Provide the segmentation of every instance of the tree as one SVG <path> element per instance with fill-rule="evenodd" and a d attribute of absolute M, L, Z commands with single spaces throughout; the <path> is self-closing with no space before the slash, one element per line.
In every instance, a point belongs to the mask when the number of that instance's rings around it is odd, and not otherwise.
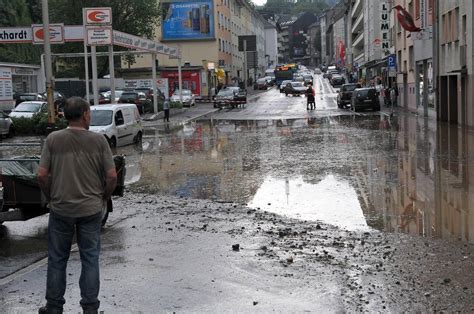
<path fill-rule="evenodd" d="M 113 18 L 113 29 L 135 35 L 149 38 L 153 38 L 155 28 L 159 26 L 160 18 L 160 8 L 159 1 L 155 0 L 49 0 L 50 20 L 53 23 L 63 23 L 66 25 L 82 25 L 83 21 L 82 14 L 82 8 L 87 7 L 111 7 Z M 53 45 L 53 52 L 83 52 L 83 44 L 67 44 L 65 45 Z M 99 77 L 108 74 L 108 61 L 106 58 L 98 59 L 98 67 Z M 84 73 L 84 66 L 83 59 L 78 58 L 68 60 L 69 65 L 78 67 L 78 72 Z M 99 47 L 97 51 L 106 51 L 106 47 Z M 114 47 L 114 50 L 127 50 L 124 48 L 118 47 Z"/>
<path fill-rule="evenodd" d="M 328 4 L 323 0 L 298 0 L 298 1 L 293 9 L 293 14 L 298 14 L 304 12 L 309 12 L 314 14 L 317 16 L 321 13 L 326 9 L 328 8 Z"/>
<path fill-rule="evenodd" d="M 32 22 L 28 8 L 25 0 L 11 0 L 7 1 L 3 1 L 0 7 L 0 27 L 18 27 L 22 26 L 31 27 Z M 0 44 L 0 61 L 5 62 L 36 64 L 40 63 L 40 47 L 29 44 Z"/>

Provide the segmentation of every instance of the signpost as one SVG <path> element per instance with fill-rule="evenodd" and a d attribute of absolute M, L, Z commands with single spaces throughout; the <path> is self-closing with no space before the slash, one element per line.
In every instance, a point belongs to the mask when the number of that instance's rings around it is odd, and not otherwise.
<path fill-rule="evenodd" d="M 0 105 L 2 105 L 6 102 L 10 106 L 13 102 L 13 95 L 12 80 L 12 76 L 11 69 L 9 68 L 4 67 L 0 67 Z"/>
<path fill-rule="evenodd" d="M 389 73 L 389 77 L 396 77 L 396 55 L 392 54 L 393 55 L 388 56 L 387 60 L 387 64 Z"/>

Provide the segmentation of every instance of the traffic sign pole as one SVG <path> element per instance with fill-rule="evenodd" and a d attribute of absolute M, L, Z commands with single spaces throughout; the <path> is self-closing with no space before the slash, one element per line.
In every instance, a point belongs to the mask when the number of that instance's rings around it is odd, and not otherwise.
<path fill-rule="evenodd" d="M 52 70 L 51 51 L 50 40 L 49 21 L 48 0 L 43 0 L 42 3 L 43 28 L 44 30 L 44 40 L 45 62 L 46 86 L 48 109 L 48 123 L 51 125 L 55 123 L 55 117 L 54 96 L 53 85 Z"/>

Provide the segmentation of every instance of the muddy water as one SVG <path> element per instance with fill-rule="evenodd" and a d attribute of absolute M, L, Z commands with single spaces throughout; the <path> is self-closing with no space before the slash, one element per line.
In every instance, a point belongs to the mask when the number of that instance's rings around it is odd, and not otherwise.
<path fill-rule="evenodd" d="M 249 206 L 299 219 L 320 221 L 351 230 L 377 229 L 392 232 L 403 232 L 415 235 L 449 238 L 474 243 L 474 186 L 469 182 L 474 175 L 472 148 L 473 134 L 469 131 L 443 126 L 436 128 L 427 121 L 408 115 L 402 115 L 390 121 L 383 115 L 360 115 L 291 120 L 227 121 L 202 120 L 185 126 L 181 129 L 167 132 L 148 130 L 144 140 L 143 153 L 129 147 L 117 150 L 128 156 L 127 179 L 131 190 L 186 197 L 245 203 Z"/>

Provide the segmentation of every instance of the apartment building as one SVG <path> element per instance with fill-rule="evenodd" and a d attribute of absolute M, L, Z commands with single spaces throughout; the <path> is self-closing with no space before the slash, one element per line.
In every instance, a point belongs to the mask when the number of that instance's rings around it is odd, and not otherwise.
<path fill-rule="evenodd" d="M 265 71 L 265 39 L 264 20 L 256 11 L 253 5 L 246 0 L 202 0 L 198 2 L 176 1 L 162 2 L 168 10 L 161 25 L 156 27 L 155 40 L 165 42 L 170 46 L 175 46 L 181 50 L 184 88 L 190 88 L 197 94 L 205 96 L 219 83 L 228 84 L 244 78 L 244 54 L 238 50 L 238 36 L 245 35 L 257 35 L 257 65 L 255 69 L 249 69 L 247 77 L 255 77 Z M 157 58 L 159 76 L 170 79 L 170 89 L 175 88 L 177 77 L 178 61 L 159 54 Z M 133 64 L 122 73 L 135 73 L 134 77 L 151 78 L 151 55 L 138 56 Z M 127 68 L 123 61 L 122 67 Z"/>
<path fill-rule="evenodd" d="M 351 49 L 349 56 L 352 60 L 352 65 L 354 73 L 358 73 L 360 66 L 364 65 L 365 61 L 365 48 L 364 25 L 364 0 L 356 0 L 351 3 L 350 17 Z"/>
<path fill-rule="evenodd" d="M 474 96 L 473 58 L 474 54 L 473 47 L 473 5 L 472 1 L 438 1 L 439 8 L 437 12 L 439 26 L 438 29 L 439 40 L 437 46 L 439 53 L 439 98 L 438 117 L 440 120 L 467 126 L 474 127 L 474 106 L 472 100 Z"/>
<path fill-rule="evenodd" d="M 278 63 L 278 49 L 277 45 L 278 39 L 278 35 L 276 23 L 270 20 L 264 22 L 265 37 L 265 48 L 266 66 L 267 68 L 271 67 L 275 67 Z"/>

